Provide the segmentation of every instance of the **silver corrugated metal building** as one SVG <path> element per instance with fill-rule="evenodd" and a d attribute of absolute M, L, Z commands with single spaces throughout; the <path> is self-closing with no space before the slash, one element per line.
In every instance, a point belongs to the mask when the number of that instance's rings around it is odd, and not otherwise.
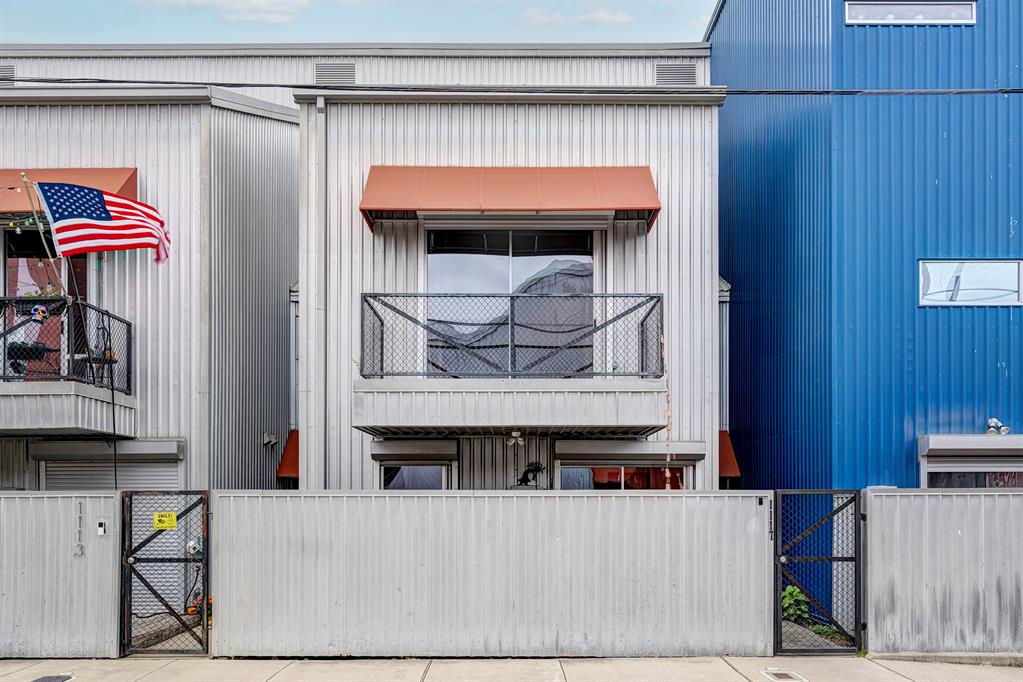
<path fill-rule="evenodd" d="M 0 65 L 12 66 L 16 77 L 131 79 L 303 85 L 357 84 L 362 85 L 491 85 L 498 86 L 553 85 L 632 86 L 708 84 L 708 49 L 704 44 L 536 45 L 470 44 L 243 44 L 227 45 L 0 45 Z M 294 105 L 290 88 L 239 87 L 243 93 L 280 104 Z"/>
<path fill-rule="evenodd" d="M 413 463 L 444 469 L 433 481 L 446 487 L 507 488 L 518 482 L 528 461 L 539 461 L 545 468 L 531 486 L 561 488 L 567 466 L 588 477 L 625 466 L 600 484 L 619 484 L 637 468 L 656 467 L 670 451 L 686 487 L 710 489 L 718 486 L 717 436 L 718 428 L 717 109 L 725 97 L 720 89 L 705 87 L 684 92 L 661 86 L 639 87 L 627 78 L 607 84 L 608 70 L 598 83 L 584 71 L 524 76 L 571 85 L 541 93 L 523 87 L 469 91 L 446 88 L 434 92 L 297 90 L 302 110 L 299 378 L 302 488 L 368 489 L 391 486 L 390 477 Z M 509 231 L 511 243 L 527 232 L 532 240 L 575 229 L 593 236 L 585 253 L 592 280 L 593 312 L 591 340 L 580 341 L 592 363 L 582 371 L 558 369 L 539 377 L 516 371 L 514 354 L 569 345 L 564 336 L 518 348 L 509 335 L 555 333 L 512 320 L 508 309 L 469 320 L 463 310 L 442 312 L 434 253 L 494 253 L 495 246 L 441 247 L 440 238 L 461 242 Z M 544 168 L 565 174 L 597 167 L 647 167 L 661 208 L 655 219 L 613 204 L 609 213 L 587 216 L 523 204 L 526 213 L 439 205 L 439 212 L 400 203 L 419 190 L 387 188 L 386 173 L 424 173 L 422 197 L 442 186 L 457 196 L 476 180 L 443 180 L 442 174 Z M 653 294 L 664 319 L 666 371 L 640 371 L 623 347 L 636 333 L 612 326 L 622 317 L 610 308 L 622 298 Z M 393 210 L 364 206 L 373 172 L 380 172 L 382 193 L 395 190 Z M 482 279 L 449 291 L 462 307 L 481 306 Z M 466 367 L 495 346 L 513 358 L 481 372 Z M 461 69 L 475 58 L 479 65 L 467 71 L 486 79 L 488 56 L 456 57 Z M 539 181 L 553 204 L 566 207 L 570 201 Z M 579 64 L 596 58 L 613 61 L 619 56 L 610 48 L 605 55 L 579 54 Z M 660 56 L 647 56 L 646 72 L 655 77 Z M 485 290 L 514 298 L 530 280 L 517 289 Z M 482 343 L 479 329 L 500 329 Z M 556 60 L 545 62 L 545 69 L 570 68 Z M 465 328 L 476 329 L 475 341 L 466 341 Z M 470 84 L 488 87 L 500 78 Z M 516 193 L 498 179 L 493 186 Z M 696 74 L 706 74 L 700 58 Z"/>
<path fill-rule="evenodd" d="M 92 254 L 87 261 L 88 301 L 132 324 L 132 337 L 117 356 L 117 367 L 131 371 L 131 382 L 118 393 L 71 381 L 34 381 L 31 366 L 0 386 L 0 485 L 16 488 L 101 488 L 111 486 L 111 395 L 118 401 L 117 429 L 124 479 L 139 487 L 276 487 L 275 473 L 288 425 L 289 286 L 296 276 L 295 227 L 298 129 L 295 110 L 213 87 L 122 88 L 80 86 L 72 88 L 8 88 L 0 92 L 0 170 L 45 169 L 51 178 L 74 171 L 114 168 L 133 170 L 138 198 L 160 209 L 174 242 L 168 263 L 156 266 L 149 250 Z M 3 230 L 8 246 L 15 244 L 14 230 Z"/>

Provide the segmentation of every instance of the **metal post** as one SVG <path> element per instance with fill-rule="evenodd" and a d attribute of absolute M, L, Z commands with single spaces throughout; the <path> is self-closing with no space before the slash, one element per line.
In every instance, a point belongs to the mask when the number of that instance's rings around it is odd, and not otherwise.
<path fill-rule="evenodd" d="M 515 323 L 514 319 L 515 301 L 515 295 L 509 295 L 509 326 L 508 347 L 509 364 L 508 368 L 510 376 L 515 376 L 516 357 L 515 346 Z"/>

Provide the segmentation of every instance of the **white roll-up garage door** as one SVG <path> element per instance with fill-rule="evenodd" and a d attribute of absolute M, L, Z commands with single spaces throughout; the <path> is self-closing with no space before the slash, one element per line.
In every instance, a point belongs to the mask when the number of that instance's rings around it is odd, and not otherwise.
<path fill-rule="evenodd" d="M 114 488 L 113 466 L 110 461 L 64 461 L 52 460 L 45 462 L 44 475 L 44 489 L 54 491 L 109 490 Z M 181 488 L 179 477 L 179 461 L 158 461 L 156 462 L 119 462 L 117 472 L 118 489 L 151 490 L 175 490 Z"/>

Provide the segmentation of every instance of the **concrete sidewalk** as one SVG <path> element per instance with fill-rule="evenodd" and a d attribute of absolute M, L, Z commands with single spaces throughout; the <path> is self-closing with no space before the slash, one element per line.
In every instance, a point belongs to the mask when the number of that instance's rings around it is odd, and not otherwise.
<path fill-rule="evenodd" d="M 842 657 L 793 657 L 759 658 L 722 657 L 655 659 L 411 659 L 278 660 L 132 657 L 118 660 L 0 660 L 0 682 L 57 681 L 63 679 L 118 682 L 179 680 L 224 682 L 249 681 L 297 682 L 301 681 L 370 682 L 615 682 L 623 681 L 742 682 L 800 681 L 815 682 L 1023 682 L 1023 668 Z"/>

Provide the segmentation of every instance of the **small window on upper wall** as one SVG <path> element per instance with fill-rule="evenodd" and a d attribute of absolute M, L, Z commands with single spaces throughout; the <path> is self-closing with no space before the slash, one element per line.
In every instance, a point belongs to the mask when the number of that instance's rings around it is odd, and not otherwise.
<path fill-rule="evenodd" d="M 881 25 L 902 25 L 925 24 L 952 25 L 972 25 L 976 23 L 976 1 L 931 1 L 915 0 L 899 2 L 886 2 L 874 0 L 846 0 L 846 24 Z"/>
<path fill-rule="evenodd" d="M 972 260 L 968 261 L 935 260 L 931 261 L 920 261 L 920 304 L 927 306 L 1010 306 L 1023 305 L 1021 294 L 1023 287 L 1023 261 Z"/>

